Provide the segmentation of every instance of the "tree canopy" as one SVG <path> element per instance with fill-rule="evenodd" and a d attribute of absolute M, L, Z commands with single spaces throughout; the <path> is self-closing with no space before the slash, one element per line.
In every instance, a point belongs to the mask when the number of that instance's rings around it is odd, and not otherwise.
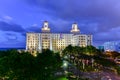
<path fill-rule="evenodd" d="M 54 80 L 54 75 L 58 68 L 60 68 L 62 64 L 62 61 L 58 53 L 55 53 L 49 50 L 44 51 L 43 53 L 39 53 L 38 56 L 35 57 L 28 52 L 24 52 L 20 53 L 18 51 L 14 50 L 10 50 L 8 51 L 3 51 L 5 52 L 1 51 L 0 54 L 0 77 L 1 79 L 16 80 Z M 3 54 L 4 52 L 4 56 Z"/>
<path fill-rule="evenodd" d="M 99 50 L 93 46 L 87 46 L 85 47 L 73 46 L 70 45 L 66 47 L 63 51 L 63 55 L 64 55 L 68 54 L 66 55 L 71 54 L 75 54 L 73 55 L 77 54 L 81 54 L 92 55 L 97 55 L 101 54 L 100 50 Z"/>

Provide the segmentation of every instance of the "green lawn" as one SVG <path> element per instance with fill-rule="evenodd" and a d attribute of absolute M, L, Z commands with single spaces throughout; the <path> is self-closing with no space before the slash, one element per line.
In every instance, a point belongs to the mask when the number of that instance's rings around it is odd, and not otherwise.
<path fill-rule="evenodd" d="M 60 77 L 58 78 L 56 79 L 58 80 L 69 80 L 65 77 Z"/>

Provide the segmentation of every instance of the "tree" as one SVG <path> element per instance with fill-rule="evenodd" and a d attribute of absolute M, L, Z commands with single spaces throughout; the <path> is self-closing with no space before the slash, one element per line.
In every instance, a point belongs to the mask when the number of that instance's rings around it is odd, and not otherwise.
<path fill-rule="evenodd" d="M 86 54 L 91 55 L 97 55 L 98 51 L 94 46 L 88 46 L 84 49 L 86 49 Z"/>
<path fill-rule="evenodd" d="M 106 52 L 106 56 L 110 57 L 115 58 L 119 56 L 120 56 L 120 53 L 119 53 L 115 51 L 110 51 L 112 52 Z"/>
<path fill-rule="evenodd" d="M 7 51 L 5 52 L 9 54 L 0 58 L 0 78 L 5 78 L 11 80 L 54 80 L 55 76 L 54 75 L 58 68 L 59 69 L 61 67 L 62 63 L 62 61 L 58 53 L 54 53 L 53 51 L 47 50 L 42 53 L 39 53 L 37 57 L 35 57 L 29 53 L 28 52 L 24 52 L 20 53 L 15 50 L 10 50 L 12 51 Z"/>
<path fill-rule="evenodd" d="M 68 55 L 73 53 L 73 47 L 70 45 L 68 46 L 62 51 L 63 55 Z"/>

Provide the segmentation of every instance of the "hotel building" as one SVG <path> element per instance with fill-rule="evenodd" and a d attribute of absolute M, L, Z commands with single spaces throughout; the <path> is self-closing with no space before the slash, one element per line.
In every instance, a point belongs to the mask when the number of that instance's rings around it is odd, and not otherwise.
<path fill-rule="evenodd" d="M 92 44 L 92 35 L 80 34 L 80 30 L 78 29 L 78 25 L 76 23 L 72 24 L 72 28 L 70 32 L 71 33 L 52 33 L 47 21 L 46 20 L 43 24 L 43 26 L 41 30 L 43 32 L 39 33 L 27 33 L 26 36 L 26 50 L 32 52 L 38 51 L 40 52 L 44 49 L 49 49 L 55 51 L 61 51 L 66 47 L 69 45 L 75 46 L 79 46 L 84 47 Z"/>

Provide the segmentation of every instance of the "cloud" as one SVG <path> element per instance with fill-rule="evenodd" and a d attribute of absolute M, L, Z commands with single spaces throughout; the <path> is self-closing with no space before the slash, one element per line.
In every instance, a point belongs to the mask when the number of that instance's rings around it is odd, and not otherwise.
<path fill-rule="evenodd" d="M 13 20 L 13 18 L 9 16 L 4 16 L 3 19 L 6 20 Z"/>
<path fill-rule="evenodd" d="M 39 25 L 38 24 L 34 24 L 31 26 L 35 27 Z"/>
<path fill-rule="evenodd" d="M 106 32 L 101 32 L 96 34 L 95 33 L 93 37 L 95 38 L 93 39 L 95 43 L 102 43 L 103 44 L 105 42 L 112 41 L 116 41 L 120 40 L 120 35 L 119 37 L 120 31 L 120 25 L 119 27 L 113 28 Z"/>
<path fill-rule="evenodd" d="M 111 28 L 116 27 L 120 25 L 119 20 L 120 22 L 120 8 L 119 10 L 120 5 L 120 1 L 118 0 L 68 0 L 70 1 L 66 0 L 54 0 L 50 1 L 46 0 L 25 0 L 27 3 L 33 6 L 35 6 L 41 9 L 43 9 L 46 11 L 42 11 L 48 16 L 53 16 L 59 19 L 70 21 L 76 21 L 80 23 L 82 22 L 80 21 L 87 20 L 88 22 L 92 22 L 91 21 L 95 23 L 97 22 L 99 24 L 98 27 L 99 31 L 106 31 Z"/>
<path fill-rule="evenodd" d="M 67 20 L 57 19 L 53 19 L 49 21 L 49 27 L 50 27 L 52 32 L 62 32 L 65 33 L 63 32 L 69 33 L 72 27 L 72 23 L 74 22 L 65 21 Z"/>
<path fill-rule="evenodd" d="M 0 31 L 1 35 L 0 33 L 0 40 L 1 38 L 0 42 L 1 46 L 0 44 L 0 48 L 5 48 L 8 47 L 6 48 L 13 47 L 25 47 L 25 35 L 24 37 L 21 33 L 9 31 Z"/>
<path fill-rule="evenodd" d="M 2 21 L 8 23 L 12 23 L 13 22 L 13 18 L 11 16 L 5 15 L 6 16 L 0 15 L 1 17 L 0 16 L 0 21 Z"/>
<path fill-rule="evenodd" d="M 94 42 L 96 44 L 100 43 L 101 44 L 109 40 L 113 41 L 114 40 L 120 40 L 119 36 L 120 28 L 119 30 L 120 24 L 120 0 L 20 0 L 20 2 L 17 2 L 18 5 L 16 5 L 16 2 L 14 4 L 12 1 L 11 5 L 7 5 L 9 6 L 13 6 L 11 8 L 13 9 L 10 9 L 15 11 L 11 11 L 13 16 L 9 16 L 9 14 L 0 18 L 0 30 L 6 32 L 6 31 L 19 33 L 22 35 L 13 35 L 15 34 L 8 35 L 12 37 L 6 37 L 6 39 L 14 40 L 17 39 L 16 36 L 20 36 L 25 37 L 26 32 L 40 32 L 42 25 L 39 26 L 39 18 L 42 20 L 48 20 L 51 31 L 56 32 L 70 32 L 72 24 L 73 23 L 75 22 L 78 23 L 79 28 L 82 33 L 87 34 L 93 34 Z M 20 20 L 14 19 L 18 22 L 22 24 L 20 25 L 16 24 L 10 22 L 13 21 L 13 17 L 16 18 L 16 16 Z M 34 24 L 28 27 L 26 26 L 30 24 Z M 16 15 L 16 10 L 17 11 L 20 13 Z M 23 14 L 22 16 L 18 16 L 19 14 Z M 24 28 L 21 25 L 25 25 Z M 31 16 L 27 17 L 25 17 L 29 15 Z M 19 11 L 19 9 L 21 9 L 20 12 Z M 8 13 L 10 12 L 5 11 Z M 27 6 L 26 4 L 27 2 Z"/>
<path fill-rule="evenodd" d="M 26 31 L 29 32 L 40 32 L 41 30 L 40 26 L 39 28 L 37 24 L 34 24 L 26 28 Z M 24 33 L 23 35 L 25 35 Z"/>
<path fill-rule="evenodd" d="M 88 17 L 88 18 L 92 16 L 97 17 L 101 16 L 105 17 L 104 15 L 108 16 L 113 15 L 117 16 L 116 15 L 116 14 L 119 15 L 120 15 L 120 14 L 116 13 L 115 12 L 119 12 L 120 11 L 119 8 L 120 1 L 118 0 L 88 0 L 90 1 L 86 0 L 69 0 L 69 3 L 68 0 L 48 0 L 50 1 L 46 0 L 23 0 L 30 4 L 38 7 L 41 8 L 47 9 L 48 11 L 52 10 L 50 11 L 57 12 L 55 13 L 59 15 L 62 14 L 64 15 L 62 16 L 66 15 L 66 17 L 70 16 L 70 18 L 74 16 Z M 114 12 L 112 12 L 110 11 L 116 11 Z M 107 13 L 110 12 L 111 12 L 111 13 Z M 100 12 L 102 13 L 99 13 Z"/>
<path fill-rule="evenodd" d="M 10 33 L 6 33 L 6 39 L 8 40 L 12 40 L 13 41 L 17 40 L 18 36 L 16 34 Z"/>
<path fill-rule="evenodd" d="M 25 35 L 22 34 L 26 33 L 26 30 L 20 25 L 14 23 L 8 22 L 2 20 L 1 22 L 0 20 L 0 45 L 1 43 L 0 48 L 13 47 L 25 47 Z M 8 19 L 10 18 L 5 17 Z"/>
<path fill-rule="evenodd" d="M 25 32 L 25 29 L 20 25 L 13 23 L 9 23 L 2 21 L 0 21 L 0 30 L 4 31 L 8 31 L 19 32 Z"/>

